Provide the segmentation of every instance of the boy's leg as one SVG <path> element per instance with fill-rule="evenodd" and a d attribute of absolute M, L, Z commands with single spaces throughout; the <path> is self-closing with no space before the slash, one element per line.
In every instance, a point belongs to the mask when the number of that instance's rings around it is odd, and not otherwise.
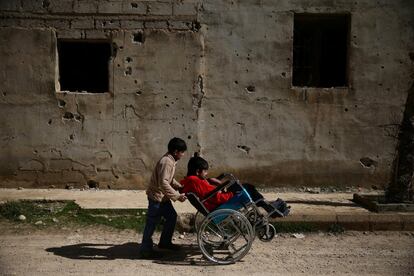
<path fill-rule="evenodd" d="M 177 214 L 170 200 L 166 202 L 162 202 L 161 205 L 160 210 L 161 216 L 163 216 L 166 220 L 164 224 L 162 233 L 161 234 L 159 245 L 163 246 L 168 246 L 172 244 L 172 239 L 177 219 Z"/>
<path fill-rule="evenodd" d="M 140 251 L 151 251 L 153 247 L 153 243 L 152 236 L 155 230 L 156 226 L 159 222 L 161 217 L 160 207 L 161 203 L 155 201 L 149 198 L 148 199 L 149 203 L 148 208 L 145 227 L 144 229 L 142 241 L 140 249 Z"/>
<path fill-rule="evenodd" d="M 255 186 L 251 184 L 247 183 L 243 183 L 243 185 L 242 185 L 247 191 L 251 197 L 253 201 L 256 201 L 260 199 L 263 199 L 263 195 L 259 192 L 257 190 Z"/>

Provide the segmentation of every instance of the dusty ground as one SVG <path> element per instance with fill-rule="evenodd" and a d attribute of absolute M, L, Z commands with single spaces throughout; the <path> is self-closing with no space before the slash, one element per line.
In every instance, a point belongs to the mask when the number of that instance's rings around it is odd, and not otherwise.
<path fill-rule="evenodd" d="M 0 224 L 0 275 L 169 275 L 173 274 L 182 275 L 212 274 L 221 275 L 366 275 L 414 275 L 414 232 L 347 232 L 337 236 L 324 233 L 305 234 L 303 239 L 294 238 L 289 234 L 282 234 L 269 243 L 262 243 L 256 239 L 250 252 L 242 261 L 232 265 L 222 266 L 212 265 L 204 261 L 195 243 L 196 239 L 193 234 L 186 234 L 183 239 L 177 238 L 176 242 L 185 245 L 181 252 L 167 253 L 162 260 L 141 260 L 137 258 L 137 251 L 139 236 L 131 231 L 118 231 L 107 228 L 88 228 L 42 229 L 32 226 L 24 226 L 7 222 L 3 220 Z"/>

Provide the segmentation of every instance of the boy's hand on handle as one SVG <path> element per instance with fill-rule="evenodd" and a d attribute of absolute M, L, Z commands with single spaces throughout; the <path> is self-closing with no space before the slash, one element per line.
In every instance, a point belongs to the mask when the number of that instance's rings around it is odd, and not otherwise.
<path fill-rule="evenodd" d="M 183 202 L 188 198 L 184 195 L 186 194 L 180 194 L 179 198 L 178 196 L 178 201 Z"/>

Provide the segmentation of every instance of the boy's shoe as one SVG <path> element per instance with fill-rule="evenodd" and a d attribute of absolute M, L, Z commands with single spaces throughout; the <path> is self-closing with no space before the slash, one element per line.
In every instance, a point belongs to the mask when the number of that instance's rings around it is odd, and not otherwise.
<path fill-rule="evenodd" d="M 140 251 L 139 254 L 139 258 L 142 259 L 158 259 L 163 257 L 162 253 L 152 250 L 146 250 L 144 251 Z"/>
<path fill-rule="evenodd" d="M 167 244 L 158 244 L 158 248 L 160 249 L 164 249 L 168 250 L 177 251 L 181 250 L 181 246 L 171 243 Z"/>

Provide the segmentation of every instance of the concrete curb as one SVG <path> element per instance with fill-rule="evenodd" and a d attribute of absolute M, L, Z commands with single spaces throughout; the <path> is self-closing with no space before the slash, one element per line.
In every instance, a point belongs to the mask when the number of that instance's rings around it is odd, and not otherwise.
<path fill-rule="evenodd" d="M 271 222 L 283 228 L 287 225 L 294 228 L 308 228 L 314 230 L 320 230 L 325 231 L 330 230 L 335 226 L 345 230 L 362 231 L 414 231 L 414 213 L 398 213 L 376 214 L 363 214 L 343 213 L 341 214 L 328 214 L 322 215 L 318 214 L 314 215 L 300 215 L 302 214 L 293 215 L 283 218 L 272 219 Z M 180 228 L 188 231 L 191 227 L 191 222 L 193 221 L 194 213 L 179 213 L 177 223 Z"/>
<path fill-rule="evenodd" d="M 344 213 L 340 214 L 320 215 L 294 215 L 274 220 L 274 222 L 282 223 L 308 223 L 315 226 L 321 230 L 326 230 L 333 225 L 338 225 L 347 230 L 366 231 L 414 231 L 414 213 L 391 213 L 381 214 L 375 213 L 363 214 Z"/>

